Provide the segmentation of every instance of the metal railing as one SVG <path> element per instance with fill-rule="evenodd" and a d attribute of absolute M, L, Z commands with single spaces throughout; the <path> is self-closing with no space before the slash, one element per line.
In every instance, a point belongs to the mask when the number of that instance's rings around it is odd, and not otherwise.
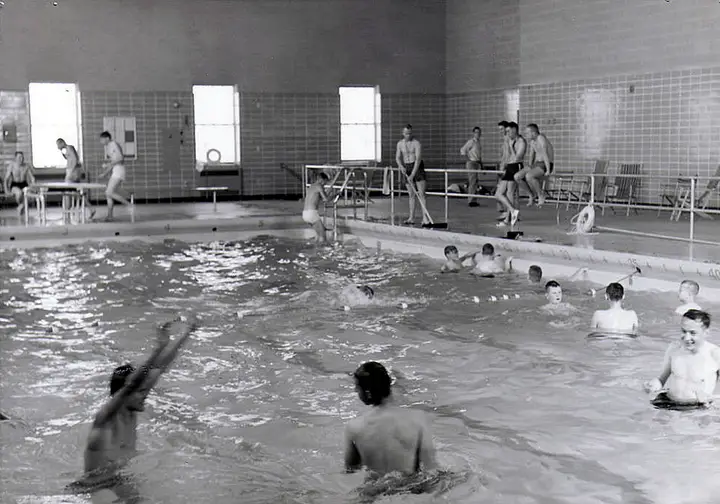
<path fill-rule="evenodd" d="M 717 176 L 654 175 L 638 174 L 557 172 L 546 175 L 545 180 L 551 183 L 555 180 L 563 180 L 577 185 L 558 189 L 543 184 L 543 191 L 547 194 L 553 191 L 559 191 L 556 197 L 546 197 L 546 203 L 555 204 L 558 211 L 558 225 L 560 208 L 564 205 L 568 209 L 572 206 L 577 208 L 589 205 L 602 210 L 621 208 L 627 212 L 631 210 L 670 211 L 678 214 L 677 222 L 682 215 L 688 215 L 689 224 L 688 237 L 601 226 L 597 229 L 642 236 L 720 246 L 720 242 L 711 240 L 699 239 L 696 235 L 696 216 L 712 219 L 714 214 L 720 216 L 720 210 L 714 208 L 698 207 L 697 188 L 704 189 L 710 180 L 717 180 Z M 363 171 L 363 193 L 364 219 L 368 220 L 369 195 L 374 192 L 383 192 L 383 187 L 373 187 L 368 181 L 368 173 L 389 171 L 388 181 L 390 202 L 390 212 L 389 221 L 391 225 L 396 225 L 395 198 L 409 194 L 402 184 L 403 174 L 398 167 L 376 166 L 306 165 L 303 170 L 303 193 L 309 184 L 309 173 L 314 170 L 337 170 L 341 173 L 352 173 L 346 181 L 353 180 L 352 194 L 354 199 L 357 194 L 355 175 L 357 171 Z M 596 188 L 600 179 L 615 179 L 615 183 L 622 178 L 630 178 L 638 180 L 666 180 L 671 183 L 664 185 L 671 188 L 674 182 L 676 186 L 675 194 L 659 191 L 656 196 L 661 198 L 660 204 L 640 203 L 641 193 L 633 194 L 623 202 L 616 202 L 615 195 L 608 193 L 608 187 L 617 187 L 617 184 L 605 184 L 604 194 L 596 195 Z M 443 169 L 425 168 L 426 173 L 442 174 L 444 191 L 426 191 L 426 197 L 444 197 L 444 210 L 445 222 L 449 221 L 449 203 L 451 198 L 470 198 L 496 200 L 494 194 L 476 194 L 470 195 L 465 192 L 449 192 L 450 176 L 462 174 L 466 177 L 472 170 L 457 168 L 447 168 Z M 338 188 L 344 193 L 346 206 L 348 201 L 349 183 L 339 185 L 331 184 L 332 188 Z M 677 190 L 682 188 L 681 180 L 686 182 L 686 193 L 682 202 Z M 720 191 L 716 188 L 704 195 L 703 200 L 720 195 Z M 662 198 L 668 196 L 676 201 L 670 205 L 663 205 Z M 503 174 L 498 170 L 479 170 L 480 174 Z M 337 204 L 340 194 L 334 200 L 334 219 L 336 224 Z M 357 218 L 357 206 L 353 205 L 353 218 Z M 566 192 L 566 198 L 561 197 L 562 190 Z"/>

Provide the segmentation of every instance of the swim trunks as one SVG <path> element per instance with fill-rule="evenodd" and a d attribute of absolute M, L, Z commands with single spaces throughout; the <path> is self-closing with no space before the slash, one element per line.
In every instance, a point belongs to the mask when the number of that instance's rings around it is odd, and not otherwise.
<path fill-rule="evenodd" d="M 533 166 L 533 169 L 538 168 L 542 169 L 545 173 L 545 174 L 552 173 L 554 169 L 554 163 L 550 163 L 550 165 L 549 172 L 544 162 L 542 161 L 536 161 Z"/>
<path fill-rule="evenodd" d="M 681 411 L 700 409 L 705 409 L 709 407 L 709 403 L 702 403 L 698 402 L 694 403 L 678 403 L 671 399 L 666 392 L 661 392 L 650 402 L 654 407 L 660 409 L 665 409 Z"/>
<path fill-rule="evenodd" d="M 414 179 L 415 182 L 426 181 L 426 173 L 424 169 L 424 161 L 421 160 L 419 165 L 418 170 Z M 414 162 L 406 164 L 406 172 L 408 176 L 412 173 L 414 166 Z"/>
<path fill-rule="evenodd" d="M 514 177 L 519 171 L 523 169 L 523 163 L 511 163 L 506 165 L 504 172 L 501 177 L 501 180 L 506 181 L 514 181 Z"/>
<path fill-rule="evenodd" d="M 18 182 L 12 181 L 9 186 L 12 191 L 12 188 L 16 187 L 22 191 L 23 189 L 27 188 L 29 184 L 25 181 L 21 182 Z"/>
<path fill-rule="evenodd" d="M 316 222 L 320 221 L 320 216 L 317 210 L 304 210 L 302 214 L 302 219 L 310 225 L 314 225 Z"/>
<path fill-rule="evenodd" d="M 120 181 L 124 181 L 125 179 L 126 173 L 125 166 L 121 164 L 117 164 L 113 166 L 112 172 L 111 179 L 119 179 Z"/>

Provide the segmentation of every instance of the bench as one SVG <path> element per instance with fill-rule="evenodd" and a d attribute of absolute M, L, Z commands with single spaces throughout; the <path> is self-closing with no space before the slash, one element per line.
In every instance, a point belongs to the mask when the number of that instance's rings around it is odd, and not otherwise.
<path fill-rule="evenodd" d="M 217 192 L 222 191 L 228 191 L 230 187 L 224 186 L 209 186 L 207 187 L 196 187 L 195 190 L 201 192 L 212 192 L 213 198 L 213 212 L 217 212 Z"/>

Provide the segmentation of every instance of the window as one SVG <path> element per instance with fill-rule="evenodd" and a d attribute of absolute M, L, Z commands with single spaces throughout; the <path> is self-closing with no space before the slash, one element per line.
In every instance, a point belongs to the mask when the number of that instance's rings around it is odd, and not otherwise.
<path fill-rule="evenodd" d="M 74 145 L 80 157 L 82 156 L 81 140 L 80 103 L 78 90 L 76 84 L 52 83 L 30 83 L 29 88 L 32 162 L 34 167 L 47 167 L 66 168 L 66 162 L 56 145 L 56 140 L 61 137 L 70 145 Z"/>
<path fill-rule="evenodd" d="M 239 163 L 240 152 L 239 143 L 239 96 L 234 86 L 193 86 L 195 149 L 195 156 L 198 163 L 216 162 L 227 163 Z"/>
<path fill-rule="evenodd" d="M 341 158 L 342 161 L 381 161 L 381 99 L 378 87 L 340 87 Z"/>

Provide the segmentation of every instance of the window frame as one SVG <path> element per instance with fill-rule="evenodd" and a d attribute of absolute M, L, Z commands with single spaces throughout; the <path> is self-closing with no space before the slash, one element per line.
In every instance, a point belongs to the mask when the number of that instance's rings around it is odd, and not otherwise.
<path fill-rule="evenodd" d="M 193 125 L 194 153 L 195 163 L 198 165 L 237 165 L 241 162 L 240 109 L 240 96 L 236 85 L 210 84 L 197 84 L 192 86 L 193 114 L 194 118 Z M 197 99 L 196 88 L 231 88 L 233 97 L 232 113 L 232 124 L 224 122 L 207 123 L 205 122 L 198 122 L 196 113 Z M 198 137 L 203 135 L 198 135 L 198 131 L 204 128 L 232 128 L 233 132 L 233 154 L 230 160 L 223 156 L 218 163 L 208 160 L 208 153 L 212 148 L 204 153 L 199 152 L 200 145 L 198 141 Z"/>
<path fill-rule="evenodd" d="M 42 161 L 43 164 L 39 164 L 37 153 L 46 147 L 36 145 L 35 133 L 39 130 L 49 130 L 60 127 L 75 130 L 75 138 L 70 137 L 65 133 L 59 133 L 52 138 L 52 145 L 56 149 L 55 139 L 59 138 L 63 138 L 71 145 L 75 146 L 77 153 L 79 162 L 83 164 L 83 138 L 81 93 L 79 87 L 76 83 L 49 82 L 31 82 L 28 86 L 28 112 L 30 127 L 30 154 L 31 164 L 32 168 L 65 170 L 67 165 L 64 161 L 58 160 L 58 164 L 49 165 Z M 73 122 L 61 122 L 50 120 L 44 118 L 40 121 L 33 121 L 33 100 L 32 98 L 34 86 L 58 86 L 69 87 L 74 91 L 75 99 L 74 97 L 75 119 Z M 53 113 L 51 108 L 50 114 Z M 50 142 L 49 138 L 46 142 Z"/>
<path fill-rule="evenodd" d="M 340 119 L 339 133 L 340 137 L 340 156 L 341 162 L 380 162 L 382 159 L 382 128 L 381 105 L 382 96 L 378 85 L 345 85 L 338 88 L 340 99 L 339 119 Z M 372 122 L 343 122 L 343 116 L 342 109 L 343 105 L 342 92 L 343 89 L 369 89 L 374 90 L 373 99 L 373 118 Z M 374 155 L 371 157 L 365 157 L 358 159 L 344 159 L 342 140 L 345 128 L 354 126 L 361 126 L 372 127 L 375 133 L 374 138 Z"/>

